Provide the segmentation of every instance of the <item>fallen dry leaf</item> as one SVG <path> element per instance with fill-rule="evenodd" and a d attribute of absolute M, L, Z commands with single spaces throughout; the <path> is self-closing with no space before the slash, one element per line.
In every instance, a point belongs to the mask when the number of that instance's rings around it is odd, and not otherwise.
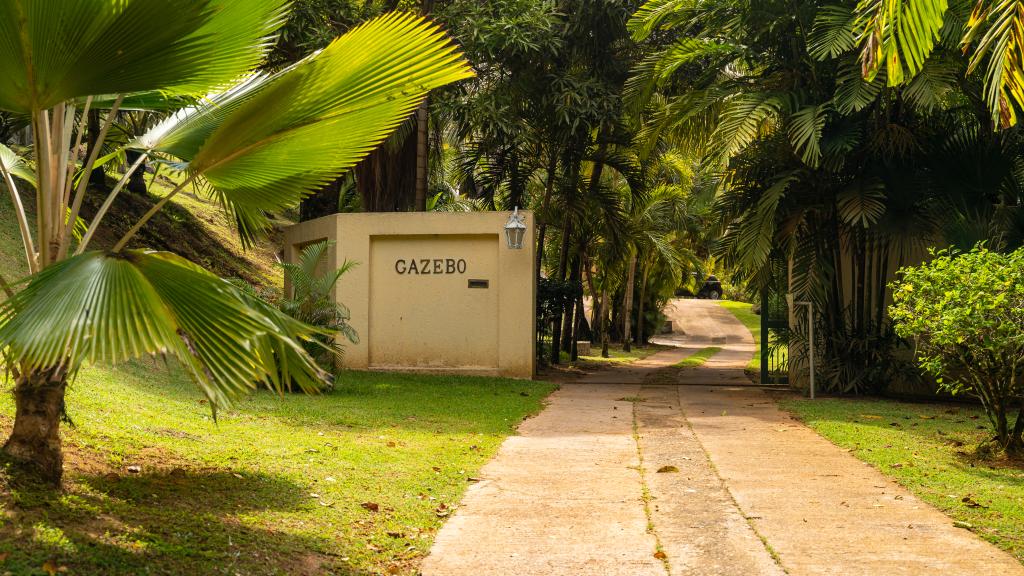
<path fill-rule="evenodd" d="M 970 495 L 965 495 L 961 500 L 967 507 L 972 508 L 984 508 L 987 507 L 983 505 L 974 500 Z"/>
<path fill-rule="evenodd" d="M 361 504 L 361 507 L 369 511 L 374 512 L 379 512 L 380 507 L 378 503 L 372 502 L 365 502 Z"/>

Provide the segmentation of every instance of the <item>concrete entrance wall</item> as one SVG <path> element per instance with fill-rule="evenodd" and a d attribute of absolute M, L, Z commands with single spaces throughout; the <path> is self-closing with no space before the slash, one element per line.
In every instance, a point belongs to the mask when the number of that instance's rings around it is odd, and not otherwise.
<path fill-rule="evenodd" d="M 509 212 L 477 212 L 473 213 L 388 213 L 338 214 L 302 223 L 285 230 L 285 258 L 293 263 L 304 245 L 325 239 L 337 242 L 327 255 L 330 268 L 337 268 L 347 259 L 359 264 L 337 283 L 336 298 L 351 310 L 351 323 L 361 337 L 358 345 L 346 344 L 345 366 L 356 369 L 388 369 L 491 375 L 531 378 L 534 372 L 534 339 L 535 305 L 533 214 L 525 212 L 528 231 L 522 250 L 509 249 L 503 231 Z"/>

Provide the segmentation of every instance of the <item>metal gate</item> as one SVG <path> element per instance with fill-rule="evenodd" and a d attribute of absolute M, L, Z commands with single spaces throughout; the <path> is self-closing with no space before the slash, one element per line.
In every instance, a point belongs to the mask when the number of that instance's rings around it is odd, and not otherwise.
<path fill-rule="evenodd" d="M 761 291 L 761 314 L 760 383 L 783 385 L 789 383 L 788 347 L 790 330 L 784 266 L 774 266 L 775 273 L 770 284 Z"/>

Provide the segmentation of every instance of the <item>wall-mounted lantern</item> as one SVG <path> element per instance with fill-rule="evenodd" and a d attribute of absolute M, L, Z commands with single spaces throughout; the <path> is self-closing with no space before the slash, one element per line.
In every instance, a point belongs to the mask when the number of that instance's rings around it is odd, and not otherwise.
<path fill-rule="evenodd" d="M 509 249 L 522 249 L 527 228 L 525 221 L 525 216 L 520 216 L 517 206 L 504 227 L 507 242 Z"/>

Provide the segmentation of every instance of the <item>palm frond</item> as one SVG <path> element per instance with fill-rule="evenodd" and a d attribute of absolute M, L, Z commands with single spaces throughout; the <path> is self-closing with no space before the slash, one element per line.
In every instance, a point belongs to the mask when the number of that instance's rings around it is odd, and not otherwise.
<path fill-rule="evenodd" d="M 0 109 L 26 113 L 46 109 L 66 100 L 95 95 L 161 91 L 165 94 L 202 94 L 231 82 L 258 66 L 269 48 L 274 32 L 284 23 L 289 2 L 285 0 L 122 0 L 117 2 L 94 0 L 19 0 L 0 3 L 0 78 Z"/>
<path fill-rule="evenodd" d="M 838 216 L 847 224 L 867 228 L 879 221 L 886 212 L 886 198 L 884 185 L 879 181 L 869 181 L 867 182 L 859 182 L 844 189 L 837 197 Z"/>
<path fill-rule="evenodd" d="M 856 38 L 854 28 L 857 16 L 854 11 L 845 6 L 828 5 L 820 8 L 816 16 L 808 44 L 808 51 L 811 56 L 819 60 L 830 58 L 835 58 L 853 49 L 856 45 Z"/>
<path fill-rule="evenodd" d="M 948 0 L 862 0 L 858 6 L 858 27 L 862 49 L 862 74 L 870 83 L 884 64 L 889 86 L 896 86 L 911 78 L 919 72 L 939 39 L 948 5 Z"/>
<path fill-rule="evenodd" d="M 968 22 L 963 44 L 967 48 L 980 36 L 971 58 L 968 71 L 974 71 L 987 57 L 988 65 L 985 74 L 985 95 L 991 116 L 1000 128 L 1009 128 L 1017 123 L 1019 110 L 1024 109 L 1024 3 L 1012 0 L 1000 0 L 978 3 Z"/>
<path fill-rule="evenodd" d="M 26 288 L 0 306 L 0 345 L 14 361 L 28 369 L 49 369 L 60 365 L 72 373 L 93 362 L 115 363 L 152 354 L 175 356 L 215 407 L 226 406 L 234 396 L 262 382 L 274 386 L 281 371 L 298 377 L 297 382 L 312 389 L 322 373 L 296 342 L 313 338 L 318 330 L 288 320 L 268 306 L 258 306 L 238 288 L 170 252 L 125 251 L 118 254 L 90 252 L 54 264 L 30 278 Z"/>
<path fill-rule="evenodd" d="M 33 187 L 37 186 L 37 179 L 35 170 L 29 161 L 1 143 L 0 146 L 0 161 L 12 177 L 13 176 L 31 184 Z M 0 177 L 0 186 L 7 187 L 6 183 Z"/>
<path fill-rule="evenodd" d="M 811 167 L 817 167 L 822 157 L 821 145 L 823 132 L 828 116 L 831 111 L 831 105 L 825 102 L 824 104 L 805 106 L 791 116 L 788 133 L 795 152 L 799 155 L 804 163 Z"/>
<path fill-rule="evenodd" d="M 875 102 L 885 87 L 884 77 L 880 75 L 869 81 L 864 79 L 858 66 L 850 62 L 840 67 L 837 79 L 837 86 L 833 101 L 837 111 L 844 115 L 862 110 Z"/>
<path fill-rule="evenodd" d="M 632 34 L 634 39 L 639 41 L 647 38 L 659 28 L 666 24 L 666 21 L 678 15 L 683 9 L 691 7 L 695 4 L 695 0 L 647 0 L 634 14 L 627 25 L 628 29 Z"/>
<path fill-rule="evenodd" d="M 180 158 L 183 167 L 193 174 L 202 176 L 232 213 L 244 215 L 255 226 L 261 212 L 294 206 L 305 196 L 337 178 L 381 143 L 419 104 L 428 90 L 472 76 L 469 66 L 440 29 L 419 16 L 395 13 L 367 22 L 339 38 L 327 48 L 279 74 L 249 79 L 238 87 L 177 116 L 140 140 L 140 145 Z"/>

